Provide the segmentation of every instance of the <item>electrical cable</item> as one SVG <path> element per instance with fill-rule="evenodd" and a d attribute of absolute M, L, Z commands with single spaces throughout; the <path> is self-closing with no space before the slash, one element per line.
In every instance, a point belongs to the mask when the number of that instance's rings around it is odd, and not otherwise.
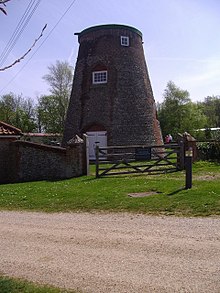
<path fill-rule="evenodd" d="M 19 38 L 22 32 L 26 26 L 28 22 L 27 19 L 28 16 L 29 18 L 30 12 L 34 4 L 35 0 L 32 0 L 29 4 L 21 19 L 16 28 L 12 36 L 6 46 L 2 54 L 1 53 L 0 62 L 1 60 L 0 66 L 2 66 L 7 58 L 10 52 L 16 43 L 16 42 Z"/>
<path fill-rule="evenodd" d="M 29 4 L 21 19 L 16 28 L 13 34 L 2 53 L 0 57 L 0 67 L 4 64 L 8 57 L 10 53 L 16 44 L 21 35 L 28 24 L 34 13 L 39 5 L 41 1 L 42 0 L 38 0 L 36 4 L 35 4 L 35 0 L 32 0 Z M 35 6 L 33 7 L 34 4 Z"/>
<path fill-rule="evenodd" d="M 2 66 L 5 62 L 8 56 L 16 44 L 22 33 L 28 24 L 31 18 L 39 5 L 41 0 L 38 0 L 38 1 L 32 10 L 26 18 L 28 19 L 23 19 L 24 24 L 23 25 L 21 28 L 19 26 L 20 32 L 18 29 L 17 31 L 13 38 L 9 44 L 8 48 L 7 49 L 4 54 L 0 63 L 0 66 Z M 17 37 L 16 35 L 17 33 Z"/>
<path fill-rule="evenodd" d="M 11 82 L 15 80 L 15 79 L 26 66 L 36 54 L 43 45 L 48 39 L 58 25 L 70 9 L 75 3 L 78 0 L 73 0 L 71 3 L 62 15 L 54 26 L 50 31 L 44 40 L 39 46 L 36 50 L 27 61 L 23 66 L 15 75 L 6 85 L 7 86 L 3 87 L 0 91 L 0 95 L 11 83 Z"/>
<path fill-rule="evenodd" d="M 31 7 L 33 4 L 32 2 L 33 2 L 36 0 L 32 0 L 31 3 L 30 1 L 28 5 L 28 6 L 25 11 L 14 31 L 10 39 L 6 45 L 1 55 L 0 54 L 0 58 L 1 62 L 2 60 L 7 52 L 7 51 L 10 47 L 10 46 L 17 34 L 17 33 L 19 30 L 26 17 L 26 16 L 29 12 L 31 8 Z"/>

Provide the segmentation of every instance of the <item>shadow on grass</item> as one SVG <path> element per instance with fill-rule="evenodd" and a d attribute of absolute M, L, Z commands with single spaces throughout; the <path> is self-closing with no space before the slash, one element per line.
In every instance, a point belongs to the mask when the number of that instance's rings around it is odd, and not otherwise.
<path fill-rule="evenodd" d="M 168 194 L 167 195 L 167 196 L 171 196 L 177 194 L 182 191 L 187 189 L 184 187 L 182 187 Z"/>

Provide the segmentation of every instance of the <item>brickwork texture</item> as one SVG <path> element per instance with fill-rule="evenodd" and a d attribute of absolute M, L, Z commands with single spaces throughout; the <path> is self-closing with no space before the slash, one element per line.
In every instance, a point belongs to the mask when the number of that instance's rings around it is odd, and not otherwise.
<path fill-rule="evenodd" d="M 160 144 L 162 144 L 162 137 L 159 123 L 157 119 L 156 108 L 143 49 L 141 32 L 134 28 L 122 25 L 104 25 L 89 28 L 78 34 L 78 40 L 80 45 L 76 65 L 71 96 L 66 121 L 63 139 L 63 146 L 76 134 L 82 136 L 83 133 L 92 129 L 94 125 L 106 130 L 107 134 L 108 145 Z M 107 70 L 108 78 L 107 83 L 99 84 L 93 84 L 92 79 L 92 73 L 98 70 Z M 121 46 L 121 36 L 125 36 L 129 38 L 129 46 Z"/>

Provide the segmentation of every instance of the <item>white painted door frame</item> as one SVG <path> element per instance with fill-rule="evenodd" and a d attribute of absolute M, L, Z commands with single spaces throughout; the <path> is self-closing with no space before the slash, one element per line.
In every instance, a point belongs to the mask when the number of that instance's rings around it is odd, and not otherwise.
<path fill-rule="evenodd" d="M 89 131 L 85 133 L 88 135 L 89 145 L 89 159 L 91 160 L 95 160 L 95 148 L 97 144 L 101 147 L 107 147 L 107 131 Z M 104 159 L 104 156 L 103 157 Z"/>

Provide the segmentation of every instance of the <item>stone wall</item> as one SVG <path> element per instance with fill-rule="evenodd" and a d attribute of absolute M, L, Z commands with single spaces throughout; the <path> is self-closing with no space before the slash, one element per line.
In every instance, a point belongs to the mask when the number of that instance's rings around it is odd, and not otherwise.
<path fill-rule="evenodd" d="M 4 170 L 0 172 L 0 183 L 18 182 L 42 180 L 54 180 L 71 178 L 87 174 L 87 170 L 85 148 L 85 143 L 77 143 L 66 148 L 56 147 L 22 141 L 16 141 L 14 142 L 8 142 L 4 144 L 2 142 L 0 145 L 5 154 L 7 153 L 10 155 L 4 158 L 0 153 L 0 162 L 5 164 Z"/>
<path fill-rule="evenodd" d="M 13 181 L 14 165 L 14 159 L 11 147 L 12 142 L 16 140 L 16 138 L 10 137 L 0 137 L 0 183 L 5 183 Z"/>

